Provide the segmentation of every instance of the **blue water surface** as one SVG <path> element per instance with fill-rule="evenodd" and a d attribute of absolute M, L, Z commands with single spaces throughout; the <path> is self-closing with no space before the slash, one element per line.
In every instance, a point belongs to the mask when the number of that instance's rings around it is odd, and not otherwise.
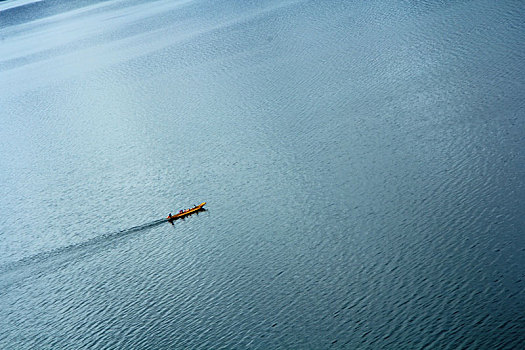
<path fill-rule="evenodd" d="M 0 349 L 519 349 L 525 347 L 525 64 L 525 3 L 521 1 L 271 1 L 82 1 L 45 0 L 0 6 Z M 205 201 L 207 210 L 169 225 L 164 216 Z"/>

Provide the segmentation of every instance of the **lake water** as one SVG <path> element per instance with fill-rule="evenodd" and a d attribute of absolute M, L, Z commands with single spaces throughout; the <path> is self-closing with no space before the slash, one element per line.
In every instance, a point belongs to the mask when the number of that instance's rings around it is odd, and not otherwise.
<path fill-rule="evenodd" d="M 6 2 L 0 12 L 0 348 L 9 349 L 524 349 L 525 341 L 525 1 L 431 1 L 392 0 L 352 1 L 45 1 L 29 2 Z M 171 224 L 162 219 L 168 214 L 204 201 L 208 210 Z"/>

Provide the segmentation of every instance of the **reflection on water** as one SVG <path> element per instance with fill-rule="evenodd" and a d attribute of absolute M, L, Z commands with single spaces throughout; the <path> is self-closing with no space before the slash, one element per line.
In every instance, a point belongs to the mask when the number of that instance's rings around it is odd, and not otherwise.
<path fill-rule="evenodd" d="M 23 6 L 34 3 L 40 2 L 43 0 L 1 0 L 0 3 L 0 11 L 4 11 L 10 9 Z"/>

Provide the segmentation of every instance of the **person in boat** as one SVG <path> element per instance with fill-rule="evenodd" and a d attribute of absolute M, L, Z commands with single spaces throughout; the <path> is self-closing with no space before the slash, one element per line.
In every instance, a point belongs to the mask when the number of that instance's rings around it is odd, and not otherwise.
<path fill-rule="evenodd" d="M 171 211 L 168 216 L 169 217 L 173 216 L 172 215 Z"/>
<path fill-rule="evenodd" d="M 183 210 L 180 210 L 179 213 L 183 213 Z"/>

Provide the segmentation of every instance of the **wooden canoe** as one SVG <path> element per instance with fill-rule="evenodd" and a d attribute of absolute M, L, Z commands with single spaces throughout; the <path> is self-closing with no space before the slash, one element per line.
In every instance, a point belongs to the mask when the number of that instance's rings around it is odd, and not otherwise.
<path fill-rule="evenodd" d="M 203 209 L 203 206 L 207 203 L 205 202 L 202 203 L 192 208 L 186 209 L 174 215 L 168 215 L 167 217 L 167 221 L 171 221 L 179 219 L 192 214 Z"/>

